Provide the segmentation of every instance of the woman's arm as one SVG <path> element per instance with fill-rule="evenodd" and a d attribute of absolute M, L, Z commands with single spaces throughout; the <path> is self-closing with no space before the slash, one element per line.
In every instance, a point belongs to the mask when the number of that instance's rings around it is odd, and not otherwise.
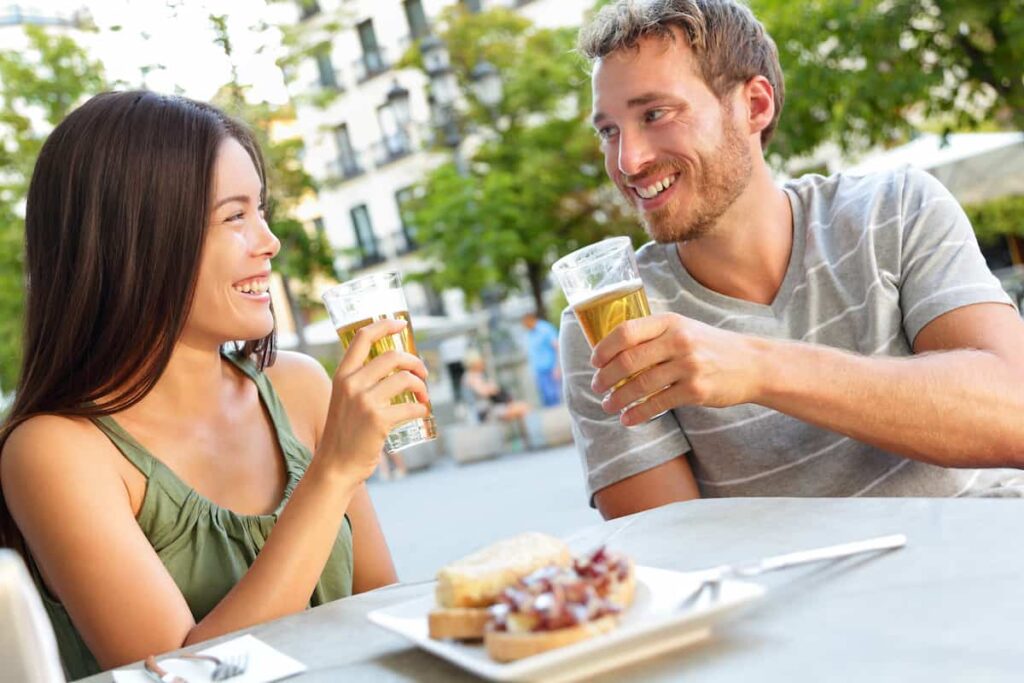
<path fill-rule="evenodd" d="M 326 420 L 331 396 L 331 381 L 322 366 L 312 358 L 296 353 L 280 352 L 276 364 L 266 371 L 281 399 L 297 437 L 313 451 L 318 447 Z M 352 525 L 354 566 L 353 591 L 359 593 L 397 582 L 397 577 L 392 558 L 366 486 L 362 483 L 353 497 L 347 512 Z"/>

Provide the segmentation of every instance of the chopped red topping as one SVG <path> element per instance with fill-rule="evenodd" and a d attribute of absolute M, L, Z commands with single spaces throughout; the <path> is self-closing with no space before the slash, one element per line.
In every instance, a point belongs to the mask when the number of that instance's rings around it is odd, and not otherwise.
<path fill-rule="evenodd" d="M 552 566 L 539 569 L 505 590 L 491 610 L 493 629 L 505 632 L 509 627 L 509 617 L 514 614 L 526 615 L 530 631 L 547 631 L 570 627 L 619 612 L 621 608 L 607 599 L 616 583 L 627 578 L 629 571 L 629 563 L 626 557 L 610 552 L 603 545 L 588 557 L 576 558 L 570 568 Z"/>

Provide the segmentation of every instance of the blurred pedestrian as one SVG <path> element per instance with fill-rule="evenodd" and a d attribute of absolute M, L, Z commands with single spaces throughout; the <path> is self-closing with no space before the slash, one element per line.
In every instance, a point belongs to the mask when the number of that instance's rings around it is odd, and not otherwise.
<path fill-rule="evenodd" d="M 522 323 L 527 331 L 527 356 L 533 372 L 542 405 L 546 407 L 561 404 L 561 373 L 558 361 L 558 331 L 551 323 L 541 318 L 533 311 L 522 316 Z"/>

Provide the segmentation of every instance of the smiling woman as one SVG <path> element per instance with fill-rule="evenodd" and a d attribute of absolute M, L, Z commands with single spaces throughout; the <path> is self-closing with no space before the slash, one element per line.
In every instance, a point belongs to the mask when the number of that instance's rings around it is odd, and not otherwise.
<path fill-rule="evenodd" d="M 397 580 L 364 483 L 378 463 L 385 436 L 393 426 L 426 414 L 425 369 L 417 357 L 395 353 L 366 362 L 371 343 L 402 328 L 399 322 L 383 321 L 360 330 L 331 380 L 315 360 L 274 350 L 274 314 L 267 292 L 272 260 L 281 246 L 264 221 L 265 176 L 261 154 L 247 128 L 207 104 L 143 91 L 98 95 L 70 115 L 52 133 L 40 153 L 28 195 L 26 222 L 27 308 L 23 365 L 15 404 L 0 435 L 0 544 L 23 552 L 54 625 L 66 671 L 73 678 L 187 645 Z M 391 398 L 410 390 L 425 401 L 391 406 Z"/>

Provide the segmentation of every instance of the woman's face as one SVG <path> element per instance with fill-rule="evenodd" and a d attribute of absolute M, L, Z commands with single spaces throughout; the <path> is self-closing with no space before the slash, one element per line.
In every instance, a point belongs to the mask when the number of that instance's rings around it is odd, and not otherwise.
<path fill-rule="evenodd" d="M 219 345 L 229 341 L 258 339 L 267 336 L 274 327 L 269 290 L 271 266 L 270 261 L 280 250 L 280 242 L 267 227 L 261 203 L 261 180 L 252 159 L 240 143 L 232 137 L 220 143 L 215 164 L 212 207 L 203 248 L 194 301 L 184 335 L 199 345 Z"/>

